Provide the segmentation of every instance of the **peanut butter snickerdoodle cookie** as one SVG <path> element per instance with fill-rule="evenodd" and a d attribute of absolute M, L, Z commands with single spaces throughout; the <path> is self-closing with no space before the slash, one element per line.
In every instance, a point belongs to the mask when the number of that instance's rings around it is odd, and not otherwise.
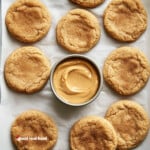
<path fill-rule="evenodd" d="M 81 9 L 75 9 L 70 11 L 59 21 L 59 22 L 57 26 L 56 33 L 57 40 L 59 44 L 65 48 L 67 50 L 71 52 L 78 53 L 86 52 L 90 50 L 93 46 L 94 47 L 99 40 L 100 36 L 100 26 L 98 21 L 96 17 L 91 13 L 85 10 Z"/>
<path fill-rule="evenodd" d="M 103 3 L 105 1 L 103 0 L 69 0 L 73 2 L 74 2 L 74 3 L 79 5 L 83 7 L 92 8 L 97 6 Z"/>
<path fill-rule="evenodd" d="M 118 144 L 117 149 L 120 150 L 128 150 L 133 148 L 137 146 L 143 141 L 147 134 L 149 130 L 149 119 L 147 114 L 143 108 L 137 103 L 132 101 L 126 100 L 122 100 L 111 105 L 106 114 L 106 119 L 111 122 L 115 129 L 117 133 L 118 140 Z"/>
<path fill-rule="evenodd" d="M 6 25 L 8 30 L 11 34 L 13 37 L 22 42 L 28 43 L 33 42 L 35 42 L 41 39 L 46 35 L 49 30 L 51 22 L 51 18 L 47 8 L 38 0 L 17 0 L 11 5 L 7 12 L 5 20 L 6 20 Z"/>
<path fill-rule="evenodd" d="M 106 30 L 114 39 L 125 42 L 130 42 L 134 41 L 141 36 L 142 33 L 146 30 L 147 26 L 147 14 L 145 9 L 141 1 L 142 0 L 112 0 L 111 2 L 106 9 L 104 15 L 104 26 Z"/>
<path fill-rule="evenodd" d="M 121 47 L 112 52 L 106 59 L 104 64 L 103 71 L 104 78 L 108 85 L 117 92 L 122 95 L 129 95 L 133 94 L 137 92 L 142 89 L 148 80 L 150 75 L 150 65 L 148 61 L 143 52 L 135 48 L 131 47 Z"/>
<path fill-rule="evenodd" d="M 31 110 L 24 112 L 18 116 L 14 122 L 13 123 L 11 129 L 11 137 L 14 144 L 18 150 L 48 150 L 52 148 L 55 144 L 57 140 L 58 134 L 57 128 L 55 123 L 54 122 L 49 116 L 44 113 L 37 110 Z"/>
<path fill-rule="evenodd" d="M 41 89 L 46 83 L 49 77 L 50 73 L 50 63 L 46 56 L 38 49 L 34 47 L 26 46 L 28 47 L 22 47 L 12 52 L 12 54 L 7 58 L 4 69 L 5 79 L 9 87 L 19 92 L 32 93 L 37 91 Z"/>
<path fill-rule="evenodd" d="M 73 126 L 70 132 L 70 145 L 72 150 L 103 150 L 101 149 L 110 150 L 116 150 L 117 142 L 117 136 L 115 131 L 111 124 L 106 120 L 106 119 L 95 116 L 90 116 L 83 118 L 76 122 Z"/>

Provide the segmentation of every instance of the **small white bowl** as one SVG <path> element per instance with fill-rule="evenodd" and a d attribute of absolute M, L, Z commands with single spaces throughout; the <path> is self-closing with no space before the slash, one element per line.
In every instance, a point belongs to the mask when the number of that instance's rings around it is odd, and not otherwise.
<path fill-rule="evenodd" d="M 51 70 L 50 81 L 51 87 L 53 92 L 57 98 L 59 100 L 65 104 L 72 106 L 81 106 L 86 105 L 90 103 L 96 99 L 100 93 L 101 89 L 102 91 L 103 80 L 103 76 L 101 71 L 98 67 L 94 61 L 87 57 L 79 54 L 74 54 L 67 56 L 60 60 L 56 63 L 55 64 L 52 68 Z M 83 103 L 70 103 L 65 100 L 62 98 L 61 97 L 57 92 L 54 87 L 53 83 L 53 79 L 54 73 L 57 67 L 58 66 L 63 62 L 71 58 L 77 58 L 82 59 L 92 64 L 95 68 L 97 72 L 99 79 L 99 86 L 97 91 L 94 96 L 87 101 Z"/>

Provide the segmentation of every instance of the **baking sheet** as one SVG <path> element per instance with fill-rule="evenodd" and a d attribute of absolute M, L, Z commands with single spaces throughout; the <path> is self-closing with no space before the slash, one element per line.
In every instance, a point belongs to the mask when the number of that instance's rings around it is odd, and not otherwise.
<path fill-rule="evenodd" d="M 0 58 L 1 64 L 0 71 L 1 93 L 0 116 L 0 149 L 7 150 L 14 150 L 10 137 L 10 128 L 12 123 L 18 114 L 29 109 L 37 109 L 45 112 L 53 118 L 57 125 L 59 130 L 59 136 L 56 144 L 53 150 L 69 150 L 69 131 L 74 122 L 84 116 L 91 115 L 97 115 L 103 117 L 109 105 L 118 100 L 123 99 L 131 99 L 144 106 L 143 107 L 147 110 L 150 116 L 150 80 L 147 84 L 143 90 L 133 96 L 125 97 L 120 96 L 112 92 L 110 88 L 105 85 L 104 83 L 102 91 L 96 100 L 88 105 L 81 107 L 73 107 L 65 105 L 58 101 L 52 92 L 50 85 L 50 80 L 46 85 L 43 90 L 39 92 L 32 95 L 28 95 L 17 93 L 12 91 L 7 87 L 5 83 L 3 74 L 4 64 L 6 59 L 11 52 L 15 49 L 26 45 L 19 42 L 12 38 L 8 33 L 6 29 L 5 22 L 5 18 L 6 12 L 8 8 L 14 1 L 10 0 L 2 0 L 2 10 L 1 8 L 2 21 L 1 25 L 2 31 L 1 60 Z M 88 10 L 94 13 L 97 17 L 101 26 L 102 33 L 101 34 L 101 38 L 98 44 L 89 52 L 84 55 L 89 57 L 95 61 L 98 66 L 102 69 L 104 61 L 108 54 L 113 50 L 121 46 L 132 46 L 137 47 L 143 51 L 147 56 L 150 61 L 150 49 L 149 51 L 150 43 L 149 41 L 150 37 L 150 29 L 149 25 L 150 21 L 148 23 L 148 27 L 145 33 L 135 42 L 128 44 L 115 41 L 105 33 L 103 26 L 103 13 L 110 0 L 106 0 L 103 4 L 96 8 Z M 52 65 L 61 58 L 69 54 L 56 44 L 55 30 L 58 20 L 70 10 L 78 7 L 68 1 L 70 0 L 41 0 L 49 9 L 51 13 L 52 17 L 52 25 L 50 30 L 48 34 L 45 38 L 38 42 L 32 45 L 37 47 L 41 49 L 49 58 L 52 64 Z M 149 150 L 150 136 L 150 132 L 145 141 L 135 150 Z M 143 0 L 143 2 L 150 17 L 150 0 Z"/>

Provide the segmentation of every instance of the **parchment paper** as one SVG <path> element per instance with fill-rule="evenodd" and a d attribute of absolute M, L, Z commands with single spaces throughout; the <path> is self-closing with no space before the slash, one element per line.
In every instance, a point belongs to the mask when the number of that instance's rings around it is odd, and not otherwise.
<path fill-rule="evenodd" d="M 22 44 L 11 37 L 7 31 L 5 24 L 5 18 L 6 12 L 8 8 L 15 0 L 2 0 L 2 7 L 1 11 L 2 18 L 2 22 L 0 27 L 2 28 L 1 63 L 0 71 L 1 93 L 0 116 L 0 150 L 14 150 L 10 137 L 10 127 L 16 116 L 25 111 L 29 109 L 37 109 L 42 111 L 46 113 L 51 116 L 56 123 L 58 127 L 59 133 L 59 137 L 57 143 L 54 148 L 54 150 L 69 150 L 69 131 L 74 122 L 83 117 L 89 115 L 97 115 L 103 117 L 109 105 L 121 99 L 131 99 L 141 104 L 150 115 L 150 80 L 147 84 L 144 89 L 135 95 L 128 97 L 123 97 L 116 94 L 108 87 L 104 83 L 102 91 L 96 100 L 88 105 L 81 107 L 71 107 L 61 103 L 56 98 L 52 92 L 49 81 L 42 91 L 39 92 L 32 95 L 21 94 L 14 92 L 8 88 L 4 80 L 3 72 L 5 60 L 12 51 L 21 46 L 25 46 L 27 44 Z M 150 61 L 150 49 L 149 51 L 150 43 L 150 30 L 149 23 L 147 29 L 145 33 L 135 42 L 129 44 L 125 43 L 118 42 L 114 40 L 106 34 L 103 25 L 103 13 L 110 0 L 106 0 L 103 4 L 96 8 L 89 10 L 95 14 L 98 19 L 101 26 L 102 33 L 101 34 L 101 38 L 98 44 L 88 53 L 84 54 L 94 60 L 101 70 L 105 59 L 111 51 L 121 46 L 133 46 L 138 48 L 142 50 L 147 56 Z M 52 64 L 52 65 L 61 58 L 69 54 L 59 46 L 56 44 L 55 30 L 58 20 L 70 10 L 79 7 L 71 3 L 67 0 L 42 0 L 43 3 L 48 7 L 52 17 L 52 25 L 50 30 L 46 37 L 33 45 L 41 49 L 49 58 Z M 150 133 L 145 140 L 136 150 L 149 150 L 150 138 Z M 150 17 L 150 0 L 142 0 L 145 6 Z"/>

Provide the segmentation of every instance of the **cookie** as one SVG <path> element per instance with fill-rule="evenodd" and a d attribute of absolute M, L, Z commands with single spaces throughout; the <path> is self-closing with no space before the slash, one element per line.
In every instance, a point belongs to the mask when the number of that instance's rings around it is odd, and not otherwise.
<path fill-rule="evenodd" d="M 11 126 L 11 137 L 14 144 L 18 150 L 41 150 L 41 147 L 43 150 L 47 150 L 52 148 L 55 144 L 57 140 L 58 134 L 57 128 L 55 123 L 54 122 L 49 116 L 44 113 L 37 110 L 29 110 L 25 112 L 24 112 L 18 116 Z"/>
<path fill-rule="evenodd" d="M 29 43 L 35 42 L 41 39 L 48 33 L 50 26 L 51 22 L 51 18 L 47 8 L 38 0 L 17 0 L 11 5 L 7 12 L 5 20 L 7 28 L 11 35 L 18 40 L 22 42 Z"/>
<path fill-rule="evenodd" d="M 141 1 L 142 0 L 112 0 L 111 2 L 106 9 L 104 13 L 104 26 L 109 35 L 113 38 L 119 41 L 126 42 L 131 42 L 137 40 L 147 28 L 147 24 L 148 20 L 146 11 Z"/>
<path fill-rule="evenodd" d="M 93 14 L 86 10 L 82 9 L 74 9 L 70 11 L 58 22 L 56 30 L 56 35 L 58 43 L 59 44 L 67 50 L 74 53 L 81 53 L 89 51 L 92 48 L 96 45 L 100 38 L 100 27 L 99 23 L 97 19 Z"/>
<path fill-rule="evenodd" d="M 97 6 L 103 3 L 105 1 L 103 0 L 69 0 L 72 1 L 74 3 L 79 5 L 80 6 L 87 8 L 92 8 Z"/>
<path fill-rule="evenodd" d="M 149 129 L 149 119 L 147 114 L 143 108 L 137 103 L 132 101 L 126 100 L 122 100 L 111 105 L 108 109 L 105 116 L 107 120 L 111 122 L 115 129 L 117 133 L 118 140 L 118 144 L 117 149 L 120 150 L 128 150 L 133 148 L 137 146 L 143 141 L 147 134 Z"/>
<path fill-rule="evenodd" d="M 103 71 L 103 75 L 105 80 L 111 88 L 115 90 L 117 92 L 122 95 L 130 95 L 135 93 L 141 90 L 144 86 L 148 80 L 150 75 L 150 65 L 147 58 L 146 57 L 143 52 L 133 47 L 121 47 L 111 52 L 111 53 L 106 59 L 104 64 Z"/>
<path fill-rule="evenodd" d="M 117 142 L 117 136 L 115 131 L 111 124 L 106 120 L 106 119 L 95 116 L 89 116 L 81 119 L 74 124 L 70 132 L 70 142 L 71 150 L 103 150 L 101 149 L 110 150 L 116 150 Z"/>
<path fill-rule="evenodd" d="M 4 70 L 5 79 L 9 87 L 14 90 L 18 92 L 31 93 L 37 92 L 38 91 L 43 88 L 49 78 L 50 74 L 50 63 L 48 59 L 43 53 L 43 52 L 38 49 L 39 48 L 28 46 L 24 47 L 19 48 L 11 53 L 11 54 L 7 59 L 5 63 Z"/>

